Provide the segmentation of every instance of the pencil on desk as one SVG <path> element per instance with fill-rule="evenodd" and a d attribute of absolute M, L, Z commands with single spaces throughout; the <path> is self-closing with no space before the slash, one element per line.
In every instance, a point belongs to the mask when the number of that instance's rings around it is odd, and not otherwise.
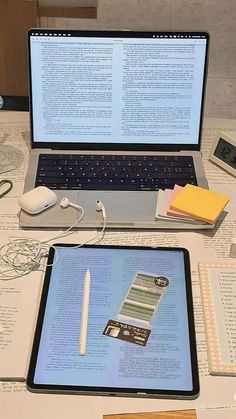
<path fill-rule="evenodd" d="M 88 268 L 87 270 L 84 277 L 84 278 L 83 301 L 82 306 L 81 325 L 80 330 L 80 341 L 79 354 L 81 355 L 85 355 L 86 351 L 87 332 L 88 324 L 88 314 L 89 306 L 90 286 L 90 272 Z"/>

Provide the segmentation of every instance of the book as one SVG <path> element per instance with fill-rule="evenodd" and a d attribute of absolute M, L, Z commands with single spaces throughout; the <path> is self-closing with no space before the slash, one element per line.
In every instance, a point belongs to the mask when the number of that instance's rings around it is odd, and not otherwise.
<path fill-rule="evenodd" d="M 0 281 L 0 360 L 0 380 L 13 381 L 25 381 L 27 374 L 29 358 L 34 330 L 42 283 L 41 276 L 41 272 L 33 272 L 27 277 L 18 278 L 10 281 Z"/>
<path fill-rule="evenodd" d="M 217 192 L 200 187 L 189 184 L 186 184 L 182 189 L 174 198 L 170 203 L 170 209 L 177 211 L 181 213 L 190 215 L 195 219 L 204 221 L 210 224 L 214 224 L 228 202 L 230 200 L 227 196 Z"/>
<path fill-rule="evenodd" d="M 236 376 L 236 330 L 235 326 L 236 322 L 236 263 L 203 263 L 199 262 L 199 269 L 200 283 L 204 315 L 208 357 L 209 373 L 213 375 L 223 375 Z"/>

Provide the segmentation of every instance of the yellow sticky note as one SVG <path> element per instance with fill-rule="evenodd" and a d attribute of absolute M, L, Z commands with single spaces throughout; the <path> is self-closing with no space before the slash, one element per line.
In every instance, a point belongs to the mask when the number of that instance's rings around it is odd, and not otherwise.
<path fill-rule="evenodd" d="M 227 196 L 207 189 L 189 184 L 182 188 L 182 189 L 174 198 L 170 203 L 170 208 L 179 212 L 190 215 L 195 219 L 205 221 L 213 225 L 229 200 Z"/>

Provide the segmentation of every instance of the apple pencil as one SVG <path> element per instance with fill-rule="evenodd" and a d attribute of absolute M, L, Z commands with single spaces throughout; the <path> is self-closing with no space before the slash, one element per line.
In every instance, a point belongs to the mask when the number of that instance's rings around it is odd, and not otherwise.
<path fill-rule="evenodd" d="M 83 302 L 82 305 L 82 312 L 80 330 L 80 341 L 79 354 L 81 355 L 85 355 L 86 349 L 87 334 L 88 320 L 89 301 L 90 289 L 90 272 L 88 268 L 87 270 L 84 277 Z"/>

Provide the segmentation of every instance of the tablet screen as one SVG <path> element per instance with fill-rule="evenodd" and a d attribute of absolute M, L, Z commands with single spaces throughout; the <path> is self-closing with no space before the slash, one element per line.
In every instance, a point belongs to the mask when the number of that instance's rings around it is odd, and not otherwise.
<path fill-rule="evenodd" d="M 48 264 L 44 284 L 27 381 L 28 390 L 50 392 L 75 392 L 86 394 L 122 395 L 152 397 L 197 397 L 199 389 L 189 262 L 187 249 L 110 246 L 82 246 L 59 244 L 50 249 Z M 85 339 L 83 356 L 81 354 L 81 339 Z"/>

